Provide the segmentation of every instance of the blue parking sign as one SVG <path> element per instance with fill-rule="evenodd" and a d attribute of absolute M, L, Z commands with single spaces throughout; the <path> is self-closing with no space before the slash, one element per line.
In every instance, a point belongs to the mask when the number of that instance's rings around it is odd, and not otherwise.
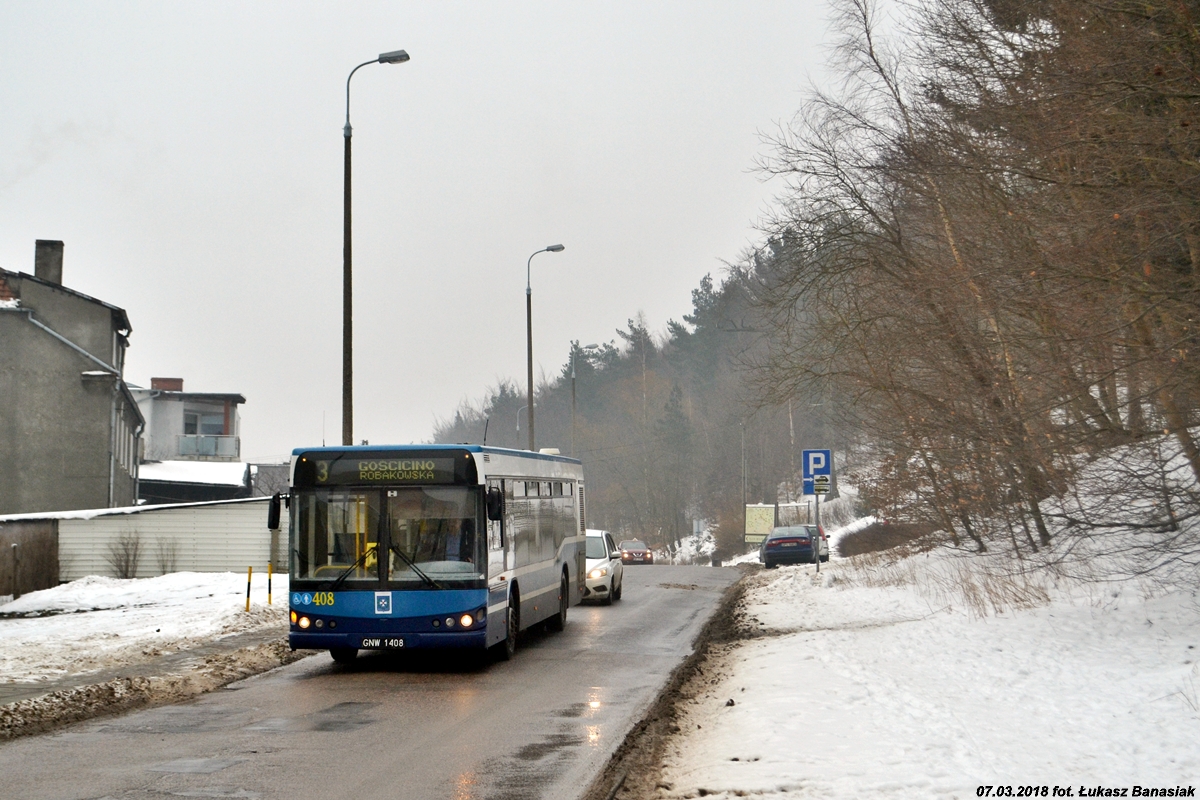
<path fill-rule="evenodd" d="M 832 461 L 831 450 L 826 449 L 802 451 L 802 478 L 807 480 L 819 475 L 832 475 Z"/>

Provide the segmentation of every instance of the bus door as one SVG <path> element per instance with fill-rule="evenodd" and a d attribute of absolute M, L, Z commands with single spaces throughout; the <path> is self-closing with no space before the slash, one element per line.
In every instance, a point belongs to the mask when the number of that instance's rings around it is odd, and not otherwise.
<path fill-rule="evenodd" d="M 505 541 L 504 518 L 507 514 L 501 514 L 502 520 L 488 520 L 487 538 L 488 548 L 488 565 L 487 574 L 490 579 L 504 572 L 507 568 Z M 504 481 L 500 479 L 488 479 L 487 484 L 488 491 L 494 488 L 499 490 L 502 497 L 506 497 Z"/>

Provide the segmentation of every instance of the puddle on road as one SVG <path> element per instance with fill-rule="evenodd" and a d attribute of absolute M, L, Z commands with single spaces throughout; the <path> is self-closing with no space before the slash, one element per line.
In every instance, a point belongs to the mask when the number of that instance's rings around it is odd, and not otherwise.
<path fill-rule="evenodd" d="M 563 718 L 577 718 L 582 716 L 590 710 L 589 704 L 585 703 L 576 703 L 554 713 L 556 717 Z"/>
<path fill-rule="evenodd" d="M 563 766 L 577 760 L 576 749 L 585 745 L 588 739 L 574 731 L 562 731 L 545 736 L 541 741 L 523 746 L 514 755 L 486 762 L 480 772 L 487 776 L 489 785 L 482 796 L 485 800 L 539 800 L 545 796 L 545 790 L 561 775 Z"/>
<path fill-rule="evenodd" d="M 181 774 L 208 774 L 216 772 L 245 761 L 245 759 L 194 758 L 196 759 L 178 759 L 148 767 L 146 771 Z"/>
<path fill-rule="evenodd" d="M 236 729 L 245 726 L 251 715 L 250 710 L 239 710 L 221 705 L 190 705 L 186 706 L 169 706 L 146 710 L 128 717 L 103 723 L 99 728 L 99 732 L 115 731 L 129 733 L 194 734 Z"/>
<path fill-rule="evenodd" d="M 246 727 L 246 731 L 269 732 L 348 732 L 372 724 L 377 720 L 369 713 L 378 710 L 378 704 L 359 702 L 343 702 L 302 717 L 277 717 L 267 718 Z"/>

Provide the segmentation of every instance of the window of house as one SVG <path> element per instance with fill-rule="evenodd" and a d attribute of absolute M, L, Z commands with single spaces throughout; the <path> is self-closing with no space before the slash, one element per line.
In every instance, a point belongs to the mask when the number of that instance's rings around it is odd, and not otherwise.
<path fill-rule="evenodd" d="M 210 414 L 199 412 L 184 412 L 184 435 L 224 435 L 224 414 Z"/>

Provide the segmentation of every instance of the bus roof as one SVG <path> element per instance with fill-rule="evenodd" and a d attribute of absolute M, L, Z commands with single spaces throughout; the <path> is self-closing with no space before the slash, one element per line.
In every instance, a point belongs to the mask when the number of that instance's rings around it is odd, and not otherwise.
<path fill-rule="evenodd" d="M 327 453 L 331 454 L 351 451 L 363 453 L 380 452 L 392 452 L 409 450 L 418 451 L 465 451 L 473 453 L 484 453 L 577 464 L 583 463 L 578 459 L 562 455 L 507 448 L 494 447 L 471 444 L 406 444 L 402 445 L 380 445 L 334 446 L 303 448 L 295 448 L 292 453 L 293 457 L 304 454 Z"/>

